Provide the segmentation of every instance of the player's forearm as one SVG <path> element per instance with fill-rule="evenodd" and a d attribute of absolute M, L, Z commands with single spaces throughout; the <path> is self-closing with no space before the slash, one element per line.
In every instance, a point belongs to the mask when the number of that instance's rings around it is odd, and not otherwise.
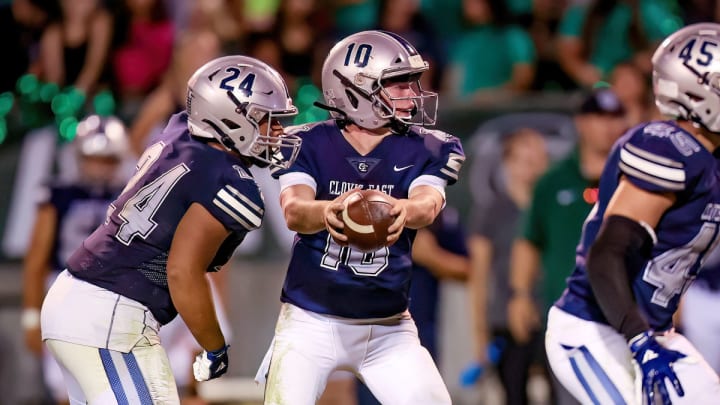
<path fill-rule="evenodd" d="M 487 308 L 487 297 L 486 293 L 487 285 L 487 276 L 482 269 L 473 268 L 468 279 L 469 285 L 469 300 L 471 320 L 471 331 L 475 344 L 474 350 L 477 357 L 481 357 L 484 352 L 488 337 Z"/>
<path fill-rule="evenodd" d="M 203 272 L 177 268 L 168 268 L 168 283 L 173 303 L 186 324 L 200 346 L 207 351 L 212 351 L 224 347 L 225 340 L 216 317 L 215 309 L 209 284 Z"/>
<path fill-rule="evenodd" d="M 439 249 L 433 252 L 432 256 L 428 257 L 427 258 L 424 263 L 420 263 L 429 269 L 437 278 L 444 279 L 449 279 L 463 281 L 467 279 L 469 271 L 470 265 L 469 259 L 464 256 L 452 253 L 443 249 Z"/>
<path fill-rule="evenodd" d="M 45 282 L 49 272 L 50 267 L 51 253 L 56 240 L 57 214 L 55 208 L 49 204 L 43 204 L 37 211 L 36 219 L 29 248 L 25 256 L 23 264 L 23 304 L 24 308 L 40 308 L 45 294 Z"/>
<path fill-rule="evenodd" d="M 23 271 L 23 308 L 40 308 L 45 294 L 45 281 L 48 271 L 46 264 L 36 258 L 28 257 L 26 260 Z"/>
<path fill-rule="evenodd" d="M 532 243 L 527 240 L 521 238 L 515 240 L 512 247 L 510 265 L 510 286 L 513 293 L 520 294 L 531 295 L 535 281 L 538 277 L 540 258 L 538 250 Z"/>
<path fill-rule="evenodd" d="M 406 220 L 405 227 L 413 229 L 423 228 L 432 224 L 439 213 L 442 206 L 441 197 L 428 193 L 424 193 L 419 195 L 413 196 L 407 200 L 406 209 Z"/>
<path fill-rule="evenodd" d="M 304 234 L 313 234 L 325 230 L 324 213 L 326 207 L 331 201 L 317 200 L 310 200 L 294 199 L 283 205 L 285 219 L 289 229 L 296 232 Z"/>

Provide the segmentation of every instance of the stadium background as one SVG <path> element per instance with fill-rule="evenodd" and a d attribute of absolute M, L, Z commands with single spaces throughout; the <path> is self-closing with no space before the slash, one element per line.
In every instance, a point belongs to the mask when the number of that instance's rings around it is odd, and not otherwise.
<path fill-rule="evenodd" d="M 334 40 L 350 32 L 383 26 L 381 8 L 393 3 L 415 8 L 410 41 L 435 32 L 437 48 L 430 50 L 432 80 L 426 85 L 441 92 L 437 127 L 461 138 L 469 159 L 458 185 L 448 188 L 448 201 L 467 216 L 472 206 L 471 178 L 486 175 L 471 171 L 476 140 L 494 131 L 484 125 L 496 118 L 519 113 L 561 114 L 570 117 L 591 85 L 575 81 L 559 67 L 554 44 L 559 37 L 558 28 L 567 11 L 579 6 L 589 10 L 601 3 L 630 8 L 634 13 L 659 7 L 668 19 L 653 22 L 670 30 L 688 22 L 716 20 L 718 6 L 712 1 L 637 0 L 627 1 L 591 0 L 334 0 L 215 0 L 166 0 L 166 19 L 171 22 L 175 41 L 201 27 L 220 38 L 221 53 L 244 52 L 266 55 L 258 49 L 267 41 L 281 45 L 279 62 L 301 111 L 296 124 L 324 118 L 324 113 L 311 106 L 313 101 L 320 98 L 317 60 Z M 9 57 L 3 61 L 6 83 L 0 92 L 0 260 L 0 404 L 38 404 L 42 397 L 38 365 L 32 356 L 25 352 L 19 320 L 21 293 L 21 262 L 32 222 L 32 183 L 62 169 L 62 151 L 72 137 L 75 124 L 85 113 L 118 114 L 130 125 L 147 96 L 160 85 L 161 78 L 141 89 L 122 89 L 112 79 L 106 87 L 100 84 L 81 98 L 71 86 L 48 84 L 36 69 L 39 36 L 51 19 L 33 29 L 26 65 Z M 271 207 L 264 228 L 253 234 L 232 261 L 227 292 L 235 337 L 229 376 L 252 377 L 270 340 L 279 305 L 278 297 L 287 261 L 290 235 L 278 220 L 278 207 Z M 525 88 L 508 91 L 501 82 L 470 90 L 447 84 L 453 67 L 465 63 L 473 70 L 472 60 L 465 60 L 454 47 L 466 36 L 472 35 L 473 26 L 462 18 L 463 3 L 481 2 L 494 9 L 501 2 L 510 11 L 502 25 L 521 27 L 535 43 L 534 56 L 527 61 L 535 70 L 535 80 Z M 480 386 L 469 389 L 460 388 L 457 377 L 472 352 L 464 285 L 450 282 L 443 284 L 441 335 L 441 370 L 456 403 L 493 403 L 492 391 Z M 282 49 L 284 35 L 301 35 L 310 26 L 312 40 L 304 56 Z M 306 25 L 293 32 L 294 20 L 284 25 L 287 3 L 294 3 L 301 11 L 307 3 L 312 10 L 303 16 Z M 480 41 L 475 48 L 463 51 L 484 58 L 504 45 Z M 46 8 L 50 16 L 58 9 L 52 0 L 14 0 Z M 117 17 L 122 0 L 107 0 L 105 5 Z M 266 178 L 264 191 L 271 202 L 273 183 Z M 7 15 L 13 1 L 1 0 L 0 9 Z M 0 47 L 2 53 L 17 51 L 6 41 Z M 603 85 L 612 85 L 609 71 L 602 75 Z M 201 24 L 192 20 L 199 12 L 208 17 Z M 310 62 L 308 71 L 292 69 L 303 62 Z"/>

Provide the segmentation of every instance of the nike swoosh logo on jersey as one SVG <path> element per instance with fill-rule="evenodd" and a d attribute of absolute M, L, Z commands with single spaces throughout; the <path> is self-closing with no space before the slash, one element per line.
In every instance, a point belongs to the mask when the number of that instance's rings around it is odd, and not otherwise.
<path fill-rule="evenodd" d="M 400 167 L 399 167 L 396 165 L 394 165 L 393 169 L 395 172 L 399 172 L 407 169 L 414 166 L 414 164 L 411 164 L 411 165 Z"/>

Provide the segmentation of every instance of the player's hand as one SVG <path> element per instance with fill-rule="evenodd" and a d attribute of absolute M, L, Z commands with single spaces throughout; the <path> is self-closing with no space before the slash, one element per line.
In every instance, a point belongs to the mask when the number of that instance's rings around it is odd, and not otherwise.
<path fill-rule="evenodd" d="M 407 218 L 407 205 L 410 201 L 406 199 L 396 199 L 390 196 L 387 198 L 393 202 L 393 206 L 390 212 L 390 214 L 396 217 L 393 223 L 388 228 L 387 246 L 389 246 L 397 242 L 405 226 Z"/>
<path fill-rule="evenodd" d="M 651 332 L 645 332 L 636 336 L 629 341 L 629 346 L 635 360 L 640 368 L 642 375 L 642 391 L 647 404 L 655 404 L 655 391 L 659 393 L 663 404 L 668 405 L 672 404 L 666 387 L 665 380 L 670 380 L 679 397 L 684 397 L 684 391 L 676 374 L 673 368 L 673 363 L 687 356 L 685 354 L 663 347 L 654 337 Z"/>
<path fill-rule="evenodd" d="M 529 342 L 532 333 L 540 324 L 540 318 L 534 302 L 529 294 L 514 294 L 508 302 L 508 326 L 513 338 L 516 342 L 521 344 Z"/>
<path fill-rule="evenodd" d="M 196 356 L 193 366 L 193 370 L 194 376 L 197 381 L 205 381 L 219 377 L 226 373 L 228 368 L 228 351 L 229 345 L 227 345 L 218 350 L 210 352 L 203 350 L 203 352 Z"/>
<path fill-rule="evenodd" d="M 326 229 L 335 241 L 342 246 L 347 246 L 347 236 L 340 232 L 344 229 L 344 224 L 340 217 L 341 212 L 344 210 L 345 206 L 344 201 L 349 195 L 361 189 L 359 186 L 350 190 L 342 194 L 331 201 L 329 203 L 325 208 L 323 214 Z"/>

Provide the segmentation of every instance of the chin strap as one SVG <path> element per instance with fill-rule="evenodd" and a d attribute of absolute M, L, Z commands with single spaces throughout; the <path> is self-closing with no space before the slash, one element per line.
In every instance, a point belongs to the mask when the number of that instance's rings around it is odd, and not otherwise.
<path fill-rule="evenodd" d="M 342 118 L 335 118 L 338 125 L 341 129 L 346 127 L 350 123 L 354 123 L 348 116 L 345 112 L 335 107 L 331 106 L 316 101 L 312 104 L 319 108 L 327 111 L 334 112 L 342 116 Z"/>
<path fill-rule="evenodd" d="M 391 118 L 386 126 L 388 127 L 394 132 L 401 135 L 405 135 L 409 132 L 410 125 L 402 122 L 394 118 Z"/>
<path fill-rule="evenodd" d="M 209 120 L 205 119 L 202 121 L 204 122 L 213 128 L 220 137 L 219 141 L 223 146 L 229 150 L 237 151 L 235 144 L 230 137 L 221 130 L 216 124 Z"/>

